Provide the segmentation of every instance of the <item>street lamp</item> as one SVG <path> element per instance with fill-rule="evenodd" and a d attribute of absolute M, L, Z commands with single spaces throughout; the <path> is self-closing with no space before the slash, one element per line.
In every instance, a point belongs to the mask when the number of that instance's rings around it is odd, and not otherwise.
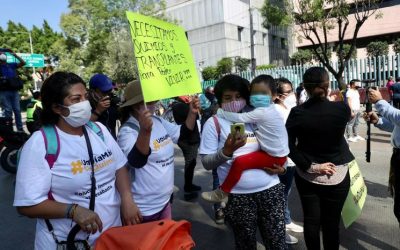
<path fill-rule="evenodd" d="M 33 47 L 32 38 L 31 31 L 25 32 L 14 31 L 13 33 L 27 34 L 29 35 L 29 39 L 30 45 L 31 54 L 33 54 Z M 35 80 L 33 78 L 34 83 L 35 91 L 37 90 L 37 84 Z M 33 74 L 36 75 L 35 67 L 33 66 L 32 65 L 33 70 Z"/>

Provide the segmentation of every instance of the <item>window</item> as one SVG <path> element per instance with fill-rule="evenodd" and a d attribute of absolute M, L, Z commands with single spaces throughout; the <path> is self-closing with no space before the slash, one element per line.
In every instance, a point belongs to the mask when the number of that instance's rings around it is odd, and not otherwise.
<path fill-rule="evenodd" d="M 281 48 L 283 49 L 287 49 L 287 42 L 285 38 L 281 38 Z"/>
<path fill-rule="evenodd" d="M 277 37 L 274 35 L 272 35 L 272 41 L 271 46 L 274 47 L 278 47 L 276 45 Z"/>
<path fill-rule="evenodd" d="M 245 28 L 241 27 L 238 27 L 238 41 L 242 41 L 242 37 L 243 29 Z"/>
<path fill-rule="evenodd" d="M 267 34 L 266 33 L 262 33 L 262 44 L 265 45 L 267 37 Z"/>

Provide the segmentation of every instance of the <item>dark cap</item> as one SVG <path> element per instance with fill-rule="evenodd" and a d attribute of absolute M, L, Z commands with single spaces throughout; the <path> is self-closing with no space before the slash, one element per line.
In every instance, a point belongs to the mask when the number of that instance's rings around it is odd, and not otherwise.
<path fill-rule="evenodd" d="M 113 87 L 112 82 L 110 78 L 103 74 L 95 74 L 94 77 L 93 75 L 89 81 L 89 88 L 92 89 L 98 89 L 103 92 L 107 92 L 113 89 Z"/>

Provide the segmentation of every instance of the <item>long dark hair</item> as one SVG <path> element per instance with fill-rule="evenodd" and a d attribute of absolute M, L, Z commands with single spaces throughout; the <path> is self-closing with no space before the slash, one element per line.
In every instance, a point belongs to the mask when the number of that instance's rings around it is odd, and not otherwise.
<path fill-rule="evenodd" d="M 249 98 L 250 94 L 249 87 L 249 81 L 237 75 L 231 74 L 227 75 L 226 75 L 219 80 L 216 84 L 214 88 L 214 93 L 219 105 L 221 106 L 223 93 L 227 90 L 233 91 L 237 91 L 240 93 L 241 97 L 245 99 L 247 104 L 249 104 Z"/>
<path fill-rule="evenodd" d="M 311 98 L 319 98 L 323 99 L 327 97 L 327 89 L 325 89 L 325 83 L 330 80 L 329 79 L 329 75 L 327 71 L 322 67 L 311 67 L 305 72 L 303 76 L 304 88 L 306 89 L 307 93 L 309 93 Z"/>
<path fill-rule="evenodd" d="M 70 89 L 72 85 L 79 84 L 85 85 L 84 81 L 77 75 L 73 73 L 69 72 L 60 72 L 62 71 L 53 73 L 50 77 L 45 80 L 41 89 L 41 98 L 43 109 L 41 113 L 41 123 L 44 125 L 55 125 L 58 121 L 60 117 L 52 109 L 54 104 L 63 104 L 63 100 L 67 97 Z"/>

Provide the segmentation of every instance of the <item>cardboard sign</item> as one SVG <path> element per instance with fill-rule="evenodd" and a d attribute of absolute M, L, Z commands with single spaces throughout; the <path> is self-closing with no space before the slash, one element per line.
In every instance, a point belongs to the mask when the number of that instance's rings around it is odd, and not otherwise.
<path fill-rule="evenodd" d="M 136 60 L 144 98 L 146 102 L 148 102 L 178 96 L 194 94 L 201 92 L 201 86 L 192 55 L 192 52 L 185 34 L 185 31 L 180 27 L 176 25 L 150 17 L 131 12 L 126 12 L 130 27 Z"/>
<path fill-rule="evenodd" d="M 350 183 L 350 189 L 342 210 L 342 217 L 345 227 L 348 228 L 361 214 L 363 206 L 364 206 L 367 194 L 367 188 L 358 165 L 354 159 L 349 165 Z"/>

